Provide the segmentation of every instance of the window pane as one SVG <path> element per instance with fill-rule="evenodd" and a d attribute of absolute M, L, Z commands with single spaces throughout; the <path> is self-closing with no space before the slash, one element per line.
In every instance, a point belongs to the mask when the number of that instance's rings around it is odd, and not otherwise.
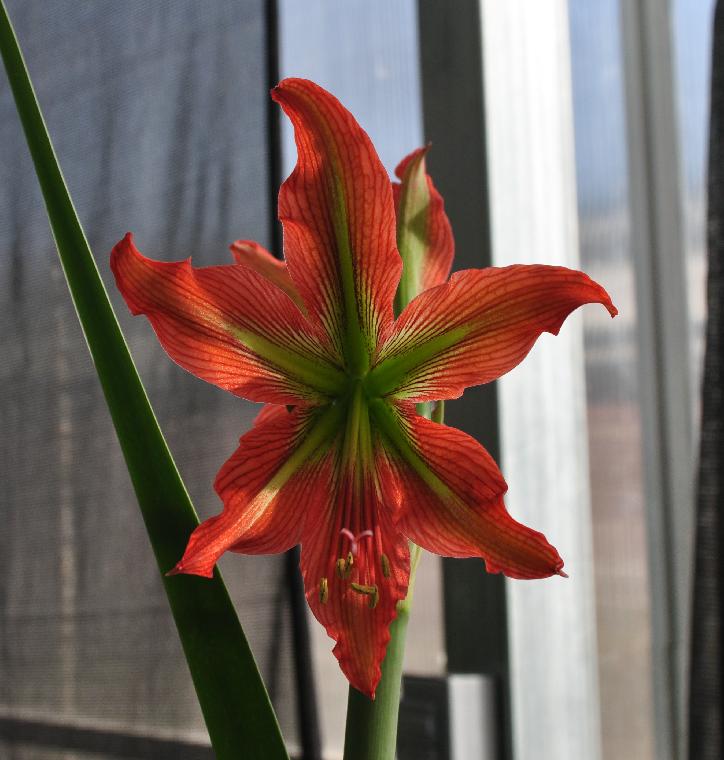
<path fill-rule="evenodd" d="M 651 658 L 651 629 L 642 463 L 641 416 L 637 387 L 637 316 L 628 209 L 627 158 L 623 68 L 618 0 L 586 0 L 569 4 L 571 33 L 579 220 L 582 268 L 596 280 L 605 284 L 621 314 L 612 324 L 601 325 L 588 310 L 584 312 L 588 418 L 593 521 L 603 758 L 637 757 L 643 760 L 654 757 Z"/>

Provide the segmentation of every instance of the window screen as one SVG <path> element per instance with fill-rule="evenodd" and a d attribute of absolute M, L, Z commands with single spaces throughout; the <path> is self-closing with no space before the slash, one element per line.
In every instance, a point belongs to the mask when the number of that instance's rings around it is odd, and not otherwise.
<path fill-rule="evenodd" d="M 202 718 L 131 486 L 89 356 L 60 270 L 36 180 L 5 77 L 0 84 L 0 344 L 2 348 L 0 410 L 0 717 L 206 741 Z M 10 0 L 8 5 L 73 198 L 162 427 L 202 518 L 220 510 L 211 481 L 253 418 L 256 408 L 191 377 L 165 357 L 145 320 L 132 318 L 111 283 L 108 251 L 130 229 L 141 251 L 169 261 L 192 256 L 196 265 L 228 262 L 227 244 L 240 237 L 264 240 L 269 226 L 263 0 L 93 2 Z M 295 741 L 288 613 L 281 557 L 223 559 L 221 567 L 273 697 L 288 741 Z M 44 758 L 40 747 L 0 742 L 0 757 Z M 47 750 L 46 758 L 90 757 Z"/>

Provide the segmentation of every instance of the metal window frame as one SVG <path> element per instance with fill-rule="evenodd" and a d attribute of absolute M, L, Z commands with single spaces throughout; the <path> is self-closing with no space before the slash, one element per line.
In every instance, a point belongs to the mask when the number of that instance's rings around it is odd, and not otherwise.
<path fill-rule="evenodd" d="M 76 751 L 84 753 L 95 753 L 108 758 L 135 758 L 139 760 L 212 760 L 215 756 L 209 743 L 180 737 L 171 731 L 131 731 L 121 728 L 99 725 L 97 721 L 87 722 L 73 721 L 61 718 L 54 719 L 46 717 L 9 714 L 0 714 L 0 742 L 6 742 L 11 745 L 24 745 L 61 751 Z"/>

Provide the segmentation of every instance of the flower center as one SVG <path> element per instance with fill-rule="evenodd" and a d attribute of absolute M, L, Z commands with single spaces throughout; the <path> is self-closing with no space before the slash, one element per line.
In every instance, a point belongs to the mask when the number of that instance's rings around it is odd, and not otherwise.
<path fill-rule="evenodd" d="M 347 548 L 346 556 L 339 557 L 336 562 L 336 573 L 339 580 L 349 583 L 349 588 L 355 593 L 368 597 L 368 607 L 373 610 L 379 602 L 380 595 L 377 583 L 370 582 L 378 573 L 369 573 L 370 567 L 365 567 L 367 559 L 374 554 L 374 542 L 367 539 L 374 539 L 374 530 L 366 529 L 356 534 L 348 528 L 344 528 L 339 531 L 343 540 L 342 555 Z M 324 577 L 320 579 L 319 596 L 321 603 L 326 604 L 329 597 L 329 579 Z M 385 554 L 381 554 L 379 559 L 382 576 L 387 579 L 392 575 L 389 560 Z M 363 546 L 365 551 L 359 551 Z"/>
<path fill-rule="evenodd" d="M 340 531 L 340 535 L 347 539 L 349 547 L 346 558 L 340 557 L 336 563 L 336 568 L 337 574 L 340 579 L 347 580 L 351 577 L 355 563 L 358 557 L 360 542 L 362 539 L 373 538 L 375 533 L 370 529 L 366 529 L 355 535 L 349 528 L 344 528 Z"/>

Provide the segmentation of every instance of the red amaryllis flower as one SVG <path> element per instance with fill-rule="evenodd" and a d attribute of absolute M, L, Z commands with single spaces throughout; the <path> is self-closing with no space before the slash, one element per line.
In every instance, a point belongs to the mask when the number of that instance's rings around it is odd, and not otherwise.
<path fill-rule="evenodd" d="M 438 555 L 483 558 L 488 571 L 525 579 L 562 574 L 563 561 L 543 535 L 514 521 L 502 503 L 507 484 L 489 453 L 467 434 L 417 415 L 415 402 L 456 398 L 469 386 L 492 381 L 520 363 L 542 331 L 557 333 L 567 315 L 583 303 L 602 303 L 613 316 L 617 312 L 605 290 L 582 273 L 558 267 L 526 266 L 460 271 L 448 279 L 454 244 L 442 201 L 425 171 L 424 149 L 413 153 L 398 166 L 399 185 L 390 181 L 365 131 L 333 96 L 311 82 L 289 78 L 271 93 L 294 125 L 298 164 L 279 192 L 279 216 L 284 226 L 284 264 L 256 244 L 241 240 L 232 247 L 237 264 L 194 269 L 189 262 L 161 263 L 142 257 L 128 234 L 112 251 L 111 267 L 132 314 L 146 314 L 169 356 L 188 371 L 235 394 L 267 405 L 218 474 L 215 484 L 224 511 L 197 527 L 173 572 L 210 576 L 219 557 L 227 551 L 255 554 L 282 552 L 301 542 L 301 567 L 310 608 L 336 643 L 334 651 L 350 684 L 373 697 L 397 604 L 407 595 L 410 541 Z M 396 320 L 392 308 L 402 271 L 401 303 L 413 298 Z"/>

